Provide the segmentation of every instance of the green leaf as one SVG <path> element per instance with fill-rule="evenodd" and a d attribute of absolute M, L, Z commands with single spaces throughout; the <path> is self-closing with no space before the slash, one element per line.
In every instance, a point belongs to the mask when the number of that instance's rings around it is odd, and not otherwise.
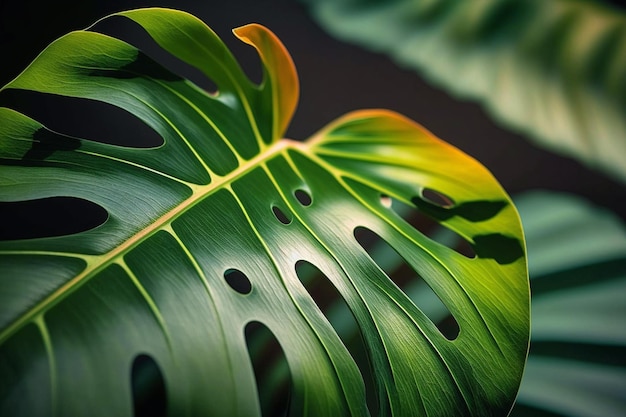
<path fill-rule="evenodd" d="M 613 10 L 593 1 L 552 0 L 489 0 L 483 1 L 419 0 L 372 1 L 360 0 L 303 0 L 309 5 L 313 14 L 322 25 L 335 36 L 390 55 L 401 65 L 414 69 L 434 83 L 444 87 L 461 97 L 480 101 L 498 120 L 512 128 L 523 132 L 547 147 L 578 158 L 588 164 L 626 182 L 626 164 L 623 157 L 626 153 L 626 68 L 626 17 L 622 11 Z"/>
<path fill-rule="evenodd" d="M 296 72 L 286 51 L 271 32 L 256 24 L 234 30 L 237 37 L 259 50 L 265 73 L 260 86 L 249 81 L 222 42 L 201 21 L 183 12 L 161 9 L 140 9 L 115 15 L 139 24 L 166 51 L 203 72 L 219 87 L 214 95 L 168 71 L 126 42 L 91 30 L 73 32 L 54 42 L 18 77 L 2 89 L 101 101 L 124 109 L 159 134 L 164 144 L 149 149 L 115 146 L 52 131 L 30 117 L 6 106 L 0 109 L 0 201 L 6 203 L 59 197 L 80 199 L 101 206 L 109 215 L 102 225 L 83 232 L 52 237 L 0 242 L 0 416 L 129 416 L 154 406 L 150 414 L 247 416 L 276 415 L 286 406 L 292 415 L 501 416 L 510 409 L 521 377 L 528 344 L 529 294 L 523 237 L 517 213 L 508 196 L 484 167 L 404 117 L 384 110 L 365 110 L 344 116 L 303 144 L 281 138 L 295 108 L 298 92 Z M 377 235 L 419 274 L 454 317 L 461 331 L 456 338 L 447 339 L 423 311 L 387 276 L 354 234 L 365 230 Z M 360 328 L 368 362 L 360 368 L 309 291 L 300 264 L 315 266 L 346 305 Z M 477 256 L 472 259 L 428 238 L 404 220 L 385 202 L 390 197 L 425 211 L 475 245 Z M 368 410 L 363 377 L 372 368 L 377 409 Z M 275 345 L 273 358 L 284 356 L 286 362 L 262 362 L 266 339 Z M 288 391 L 266 391 L 288 380 Z M 490 208 L 476 216 L 476 207 Z"/>
<path fill-rule="evenodd" d="M 600 415 L 611 417 L 621 416 L 626 408 L 626 334 L 624 327 L 626 312 L 623 295 L 626 290 L 626 229 L 620 220 L 610 212 L 593 207 L 576 197 L 544 192 L 526 193 L 515 199 L 523 221 L 528 247 L 529 270 L 533 292 L 531 349 L 521 388 L 512 416 L 537 416 L 542 411 L 565 416 L 588 417 Z"/>

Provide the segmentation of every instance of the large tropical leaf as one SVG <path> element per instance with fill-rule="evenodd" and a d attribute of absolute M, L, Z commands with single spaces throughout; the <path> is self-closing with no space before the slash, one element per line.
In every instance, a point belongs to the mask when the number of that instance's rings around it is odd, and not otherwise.
<path fill-rule="evenodd" d="M 71 197 L 105 209 L 108 216 L 100 226 L 75 234 L 0 242 L 0 416 L 117 416 L 142 415 L 147 397 L 156 405 L 153 415 L 253 416 L 277 411 L 263 396 L 276 381 L 256 358 L 265 338 L 274 342 L 276 356 L 284 355 L 291 394 L 277 401 L 293 415 L 325 416 L 368 415 L 363 375 L 372 367 L 376 414 L 400 416 L 503 415 L 510 409 L 520 380 L 528 343 L 528 287 L 524 244 L 517 213 L 505 193 L 483 166 L 401 116 L 385 111 L 360 111 L 343 117 L 304 143 L 280 139 L 297 103 L 298 83 L 291 60 L 276 37 L 258 24 L 235 29 L 236 36 L 258 49 L 265 73 L 261 86 L 249 82 L 226 47 L 206 25 L 186 13 L 162 9 L 142 9 L 114 15 L 138 24 L 166 51 L 203 72 L 219 87 L 210 94 L 165 69 L 130 44 L 93 30 L 72 32 L 53 43 L 0 94 L 27 92 L 49 98 L 57 95 L 101 101 L 125 110 L 154 130 L 164 140 L 161 146 L 140 149 L 102 143 L 53 131 L 27 115 L 7 107 L 0 108 L 0 200 L 7 204 L 34 199 L 42 203 Z M 402 257 L 409 269 L 419 274 L 454 317 L 461 331 L 447 338 L 412 300 L 384 273 L 361 234 L 376 235 Z M 307 280 L 306 267 L 317 269 L 345 302 L 360 329 L 368 362 L 359 367 L 316 301 Z M 469 241 L 477 255 L 470 258 L 430 239 L 401 218 L 387 203 L 390 197 L 427 213 Z"/>
<path fill-rule="evenodd" d="M 519 396 L 512 415 L 517 417 L 546 415 L 553 416 L 590 417 L 596 416 L 619 417 L 626 413 L 626 305 L 623 300 L 626 289 L 626 229 L 620 220 L 607 211 L 593 207 L 576 197 L 544 192 L 533 192 L 515 198 L 523 223 L 528 246 L 529 270 L 533 295 L 531 349 Z"/>
<path fill-rule="evenodd" d="M 626 14 L 593 1 L 551 0 L 487 0 L 483 1 L 423 0 L 370 1 L 362 0 L 307 0 L 314 15 L 323 26 L 336 36 L 388 54 L 405 66 L 415 69 L 432 81 L 463 97 L 479 100 L 502 122 L 529 135 L 548 147 L 577 157 L 588 164 L 626 181 L 626 122 Z"/>

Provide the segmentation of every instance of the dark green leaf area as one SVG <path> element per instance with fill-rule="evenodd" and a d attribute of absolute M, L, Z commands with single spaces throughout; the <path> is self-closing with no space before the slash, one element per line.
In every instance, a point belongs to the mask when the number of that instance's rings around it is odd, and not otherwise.
<path fill-rule="evenodd" d="M 149 354 L 163 369 L 171 367 L 166 334 L 164 334 L 157 315 L 132 276 L 122 265 L 114 264 L 104 270 L 45 314 L 45 323 L 49 337 L 54 347 L 55 391 L 57 395 L 56 410 L 57 415 L 126 416 L 130 415 L 131 399 L 131 373 L 133 360 L 139 354 Z M 168 384 L 168 373 L 164 370 L 164 379 Z M 75 392 L 81 392 L 80 398 L 76 398 Z"/>
<path fill-rule="evenodd" d="M 125 257 L 127 266 L 145 291 L 145 301 L 140 304 L 153 303 L 153 313 L 160 318 L 162 330 L 170 342 L 170 354 L 175 360 L 175 365 L 158 357 L 153 357 L 163 374 L 171 415 L 183 414 L 184 410 L 191 409 L 202 415 L 234 414 L 237 405 L 234 398 L 223 395 L 207 395 L 207 392 L 232 392 L 236 390 L 246 396 L 254 396 L 254 388 L 245 377 L 245 352 L 237 339 L 244 322 L 229 310 L 224 310 L 225 318 L 230 324 L 228 333 L 224 333 L 222 321 L 217 310 L 220 304 L 242 297 L 229 288 L 223 277 L 224 270 L 217 268 L 201 273 L 198 269 L 198 263 L 204 264 L 207 251 L 196 249 L 194 241 L 189 236 L 193 234 L 210 235 L 202 229 L 188 230 L 189 220 L 195 215 L 187 215 L 184 220 L 178 220 L 175 226 L 178 232 L 174 234 L 161 231 L 142 243 Z M 224 340 L 235 341 L 238 348 L 228 352 Z M 230 362 L 244 364 L 233 373 Z M 198 352 L 211 352 L 209 358 Z M 192 381 L 204 381 L 198 385 Z"/>
<path fill-rule="evenodd" d="M 85 260 L 68 257 L 56 257 L 52 255 L 41 255 L 34 257 L 19 255 L 1 254 L 0 259 L 0 304 L 3 308 L 0 312 L 0 328 L 4 328 L 26 312 L 46 296 L 66 283 L 69 279 L 82 271 L 85 266 Z"/>
<path fill-rule="evenodd" d="M 15 417 L 49 416 L 52 402 L 51 378 L 49 363 L 46 357 L 46 349 L 41 333 L 36 324 L 30 324 L 0 346 L 0 399 L 0 416 Z"/>
<path fill-rule="evenodd" d="M 360 407 L 359 400 L 363 398 L 362 388 L 356 367 L 337 336 L 320 315 L 315 305 L 296 279 L 295 262 L 304 255 L 319 257 L 319 250 L 298 231 L 287 232 L 297 224 L 284 225 L 272 214 L 271 205 L 280 200 L 280 196 L 263 169 L 256 169 L 232 184 L 233 192 L 221 190 L 202 201 L 173 223 L 172 228 L 196 262 L 201 273 L 209 283 L 208 288 L 219 312 L 218 320 L 224 323 L 224 337 L 234 343 L 229 352 L 230 362 L 238 392 L 249 388 L 252 398 L 255 389 L 246 378 L 251 369 L 248 360 L 239 355 L 248 355 L 245 346 L 241 344 L 240 331 L 252 317 L 273 332 L 284 350 L 290 367 L 299 370 L 307 376 L 294 381 L 294 402 L 303 404 L 302 391 L 310 389 L 316 400 L 308 406 L 323 414 L 327 410 L 343 414 L 347 406 L 339 395 L 345 390 L 351 391 L 345 396 L 354 402 L 350 407 Z M 250 281 L 252 291 L 245 296 L 233 290 L 224 278 L 224 273 L 231 269 L 240 270 Z M 302 326 L 315 328 L 318 335 L 300 331 Z M 332 392 L 315 390 L 311 387 L 321 384 L 328 387 Z M 310 362 L 312 356 L 327 358 L 324 362 Z M 222 377 L 214 383 L 223 387 Z M 339 379 L 351 382 L 345 386 Z M 292 296 L 299 300 L 296 305 Z M 196 318 L 195 313 L 189 319 Z"/>

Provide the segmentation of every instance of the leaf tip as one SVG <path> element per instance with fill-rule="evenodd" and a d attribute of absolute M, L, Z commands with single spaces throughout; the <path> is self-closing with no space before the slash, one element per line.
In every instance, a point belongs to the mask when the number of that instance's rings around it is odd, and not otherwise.
<path fill-rule="evenodd" d="M 299 83 L 294 62 L 284 45 L 275 34 L 263 25 L 256 23 L 252 23 L 233 29 L 233 34 L 243 42 L 252 46 L 256 49 L 260 56 L 267 74 L 262 84 L 271 83 L 273 106 L 275 110 L 273 118 L 273 139 L 277 139 L 283 135 L 296 108 L 299 96 Z"/>

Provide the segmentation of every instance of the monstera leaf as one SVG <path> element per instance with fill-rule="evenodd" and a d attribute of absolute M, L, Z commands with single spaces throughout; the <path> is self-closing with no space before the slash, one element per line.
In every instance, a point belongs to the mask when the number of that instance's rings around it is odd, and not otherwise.
<path fill-rule="evenodd" d="M 260 395 L 275 383 L 256 358 L 266 339 L 274 342 L 274 354 L 283 357 L 289 386 L 279 399 L 289 415 L 330 416 L 377 414 L 383 416 L 501 416 L 510 410 L 520 380 L 528 343 L 529 297 L 524 244 L 517 213 L 506 194 L 484 167 L 400 115 L 380 110 L 359 111 L 342 117 L 304 143 L 281 139 L 297 102 L 298 84 L 292 61 L 272 32 L 255 24 L 235 29 L 235 35 L 258 50 L 265 73 L 260 86 L 249 81 L 225 46 L 203 22 L 181 11 L 143 8 L 109 17 L 139 24 L 166 52 L 200 70 L 216 84 L 218 91 L 209 93 L 172 73 L 125 41 L 91 30 L 73 32 L 52 43 L 3 93 L 26 91 L 44 97 L 62 96 L 100 101 L 124 109 L 160 135 L 163 144 L 149 148 L 133 148 L 80 138 L 50 130 L 29 116 L 8 107 L 0 108 L 0 199 L 6 204 L 34 200 L 44 205 L 53 199 L 76 198 L 107 211 L 107 218 L 99 227 L 66 235 L 0 242 L 0 416 L 145 416 L 145 401 L 154 403 L 153 415 L 190 416 L 254 416 L 273 412 Z M 459 333 L 446 336 L 378 265 L 362 234 L 380 237 L 430 287 L 458 323 Z M 367 360 L 360 367 L 311 293 L 306 268 L 317 270 L 345 303 L 360 328 Z M 401 218 L 388 203 L 391 198 L 429 215 L 467 240 L 477 254 L 471 258 L 429 238 Z M 373 390 L 377 409 L 368 411 L 365 390 Z M 367 388 L 362 377 L 371 368 L 374 381 Z"/>
<path fill-rule="evenodd" d="M 626 153 L 626 14 L 593 1 L 545 0 L 489 0 L 483 1 L 419 0 L 373 1 L 359 0 L 303 0 L 308 4 L 317 20 L 337 37 L 389 54 L 400 64 L 418 70 L 430 80 L 462 97 L 480 100 L 495 117 L 514 129 L 527 133 L 539 143 L 577 158 L 626 182 L 626 164 L 621 156 Z"/>
<path fill-rule="evenodd" d="M 573 196 L 543 192 L 532 192 L 515 199 L 521 215 L 528 246 L 529 270 L 533 292 L 531 349 L 519 396 L 511 416 L 557 416 L 590 417 L 600 415 L 610 417 L 622 416 L 626 410 L 626 332 L 624 326 L 626 307 L 623 297 L 626 289 L 626 230 L 618 218 Z"/>

